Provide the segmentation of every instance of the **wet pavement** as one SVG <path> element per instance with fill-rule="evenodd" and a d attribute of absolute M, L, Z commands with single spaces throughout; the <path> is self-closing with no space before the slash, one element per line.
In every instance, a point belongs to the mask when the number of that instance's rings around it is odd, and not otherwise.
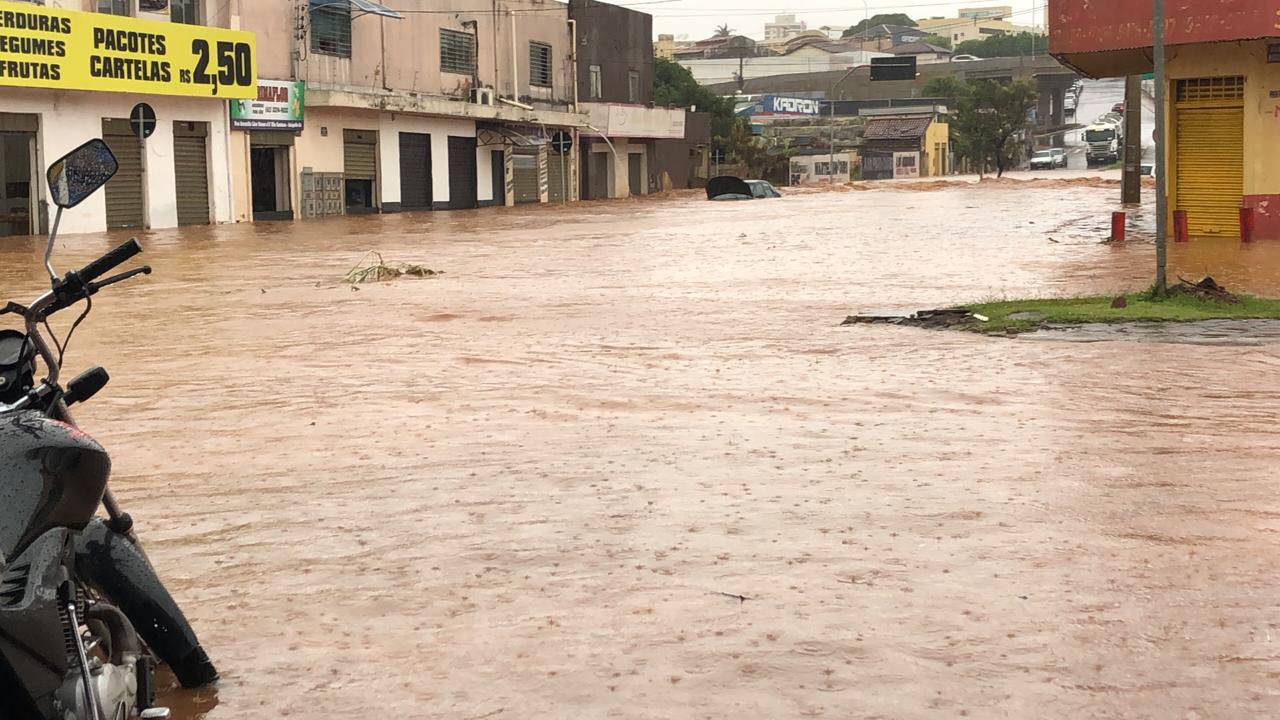
<path fill-rule="evenodd" d="M 225 675 L 217 692 L 165 694 L 180 717 L 637 718 L 1163 718 L 1262 717 L 1280 713 L 1280 630 L 1274 613 L 1280 544 L 1280 505 L 1275 482 L 1276 348 L 1018 341 L 888 327 L 837 327 L 844 316 L 887 306 L 923 308 L 1026 294 L 1114 293 L 1148 284 L 1151 244 L 1100 245 L 1118 188 L 1044 183 L 796 194 L 778 201 L 714 204 L 694 199 L 377 217 L 152 233 L 144 238 L 155 275 L 103 294 L 70 348 L 69 372 L 101 362 L 115 379 L 79 418 L 114 454 L 114 487 Z M 1280 294 L 1280 260 L 1272 246 L 1215 243 L 1172 248 L 1171 266 L 1191 276 L 1208 270 L 1230 290 Z M 447 274 L 352 289 L 337 282 L 370 248 Z M 40 286 L 35 243 L 0 249 L 9 294 L 24 300 Z M 61 268 L 90 259 L 121 239 L 69 237 L 56 258 Z"/>

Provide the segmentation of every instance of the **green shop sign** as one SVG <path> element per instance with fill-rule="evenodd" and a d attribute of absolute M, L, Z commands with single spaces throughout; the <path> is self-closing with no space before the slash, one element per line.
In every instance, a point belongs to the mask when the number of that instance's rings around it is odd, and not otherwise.
<path fill-rule="evenodd" d="M 230 103 L 231 128 L 239 130 L 300 130 L 304 127 L 305 83 L 300 81 L 258 80 L 256 99 L 234 100 Z"/>

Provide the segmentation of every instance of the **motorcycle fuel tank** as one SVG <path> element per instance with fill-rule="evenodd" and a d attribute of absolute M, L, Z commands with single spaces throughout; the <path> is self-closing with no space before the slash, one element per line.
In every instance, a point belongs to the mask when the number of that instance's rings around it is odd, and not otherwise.
<path fill-rule="evenodd" d="M 48 418 L 39 412 L 26 411 L 0 415 L 0 559 L 15 556 L 48 530 L 59 527 L 81 530 L 92 519 L 103 497 L 110 471 L 110 460 L 104 449 L 93 439 L 73 426 Z"/>

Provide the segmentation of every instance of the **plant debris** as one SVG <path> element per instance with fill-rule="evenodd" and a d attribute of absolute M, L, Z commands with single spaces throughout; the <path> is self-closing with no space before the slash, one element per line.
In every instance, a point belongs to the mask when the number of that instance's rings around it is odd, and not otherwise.
<path fill-rule="evenodd" d="M 417 264 L 403 263 L 387 264 L 379 252 L 370 250 L 344 277 L 344 281 L 351 284 L 388 281 L 402 277 L 411 277 L 424 278 L 437 276 L 444 273 Z"/>
<path fill-rule="evenodd" d="M 1211 276 L 1207 276 L 1197 283 L 1192 283 L 1179 276 L 1179 284 L 1169 289 L 1169 295 L 1188 295 L 1204 301 L 1212 301 L 1217 303 L 1234 305 L 1240 303 L 1239 298 L 1222 287 Z"/>

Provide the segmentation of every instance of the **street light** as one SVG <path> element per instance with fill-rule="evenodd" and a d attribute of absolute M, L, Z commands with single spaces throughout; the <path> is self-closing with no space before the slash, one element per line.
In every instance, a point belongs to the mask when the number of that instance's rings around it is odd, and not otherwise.
<path fill-rule="evenodd" d="M 835 97 L 838 86 L 844 82 L 857 68 L 856 64 L 855 66 L 849 68 L 842 77 L 833 84 L 831 92 L 828 97 L 830 112 L 830 123 L 829 174 L 830 181 L 833 185 L 835 172 L 834 167 L 835 162 L 834 157 L 835 133 Z"/>

